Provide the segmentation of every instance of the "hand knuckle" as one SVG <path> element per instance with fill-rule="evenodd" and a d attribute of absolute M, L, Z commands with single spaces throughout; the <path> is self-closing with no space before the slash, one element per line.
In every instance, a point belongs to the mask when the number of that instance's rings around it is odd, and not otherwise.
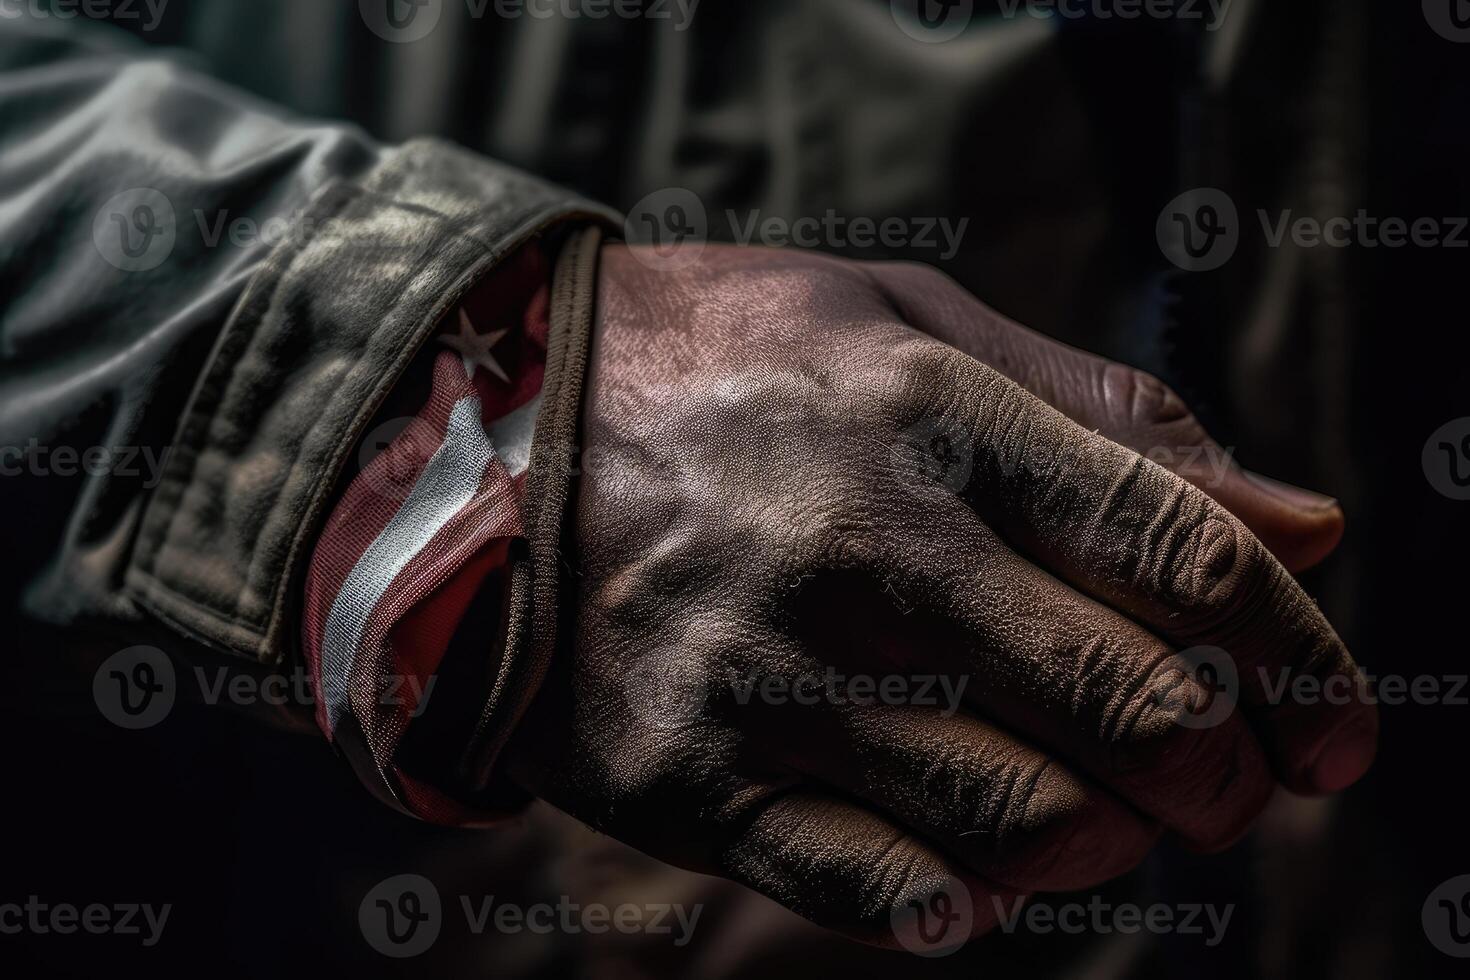
<path fill-rule="evenodd" d="M 956 349 L 926 337 L 915 336 L 910 342 L 900 344 L 894 352 L 893 363 L 899 382 L 897 387 L 906 405 L 920 405 L 930 416 L 939 414 L 954 395 L 968 392 L 973 388 L 978 361 L 967 365 L 968 358 Z"/>
<path fill-rule="evenodd" d="M 1192 419 L 1192 414 L 1184 400 L 1169 386 L 1150 373 L 1123 365 L 1111 364 L 1107 371 L 1107 388 L 1124 410 L 1129 421 L 1139 427 L 1173 423 Z"/>
<path fill-rule="evenodd" d="M 1154 692 L 1151 688 L 1139 696 L 1147 702 L 1135 711 L 1136 722 L 1121 732 L 1113 745 L 1113 768 L 1120 775 L 1145 777 L 1151 783 L 1180 789 L 1196 780 L 1200 768 L 1208 768 L 1211 762 L 1209 748 L 1212 738 L 1212 731 L 1190 728 L 1177 724 L 1171 712 L 1161 707 L 1156 701 Z"/>
<path fill-rule="evenodd" d="M 886 924 L 891 909 L 899 907 L 919 890 L 917 886 L 923 876 L 922 869 L 929 862 L 924 847 L 914 839 L 900 835 L 890 845 L 882 849 L 868 865 L 859 882 L 860 907 L 870 912 L 876 924 Z"/>
<path fill-rule="evenodd" d="M 1178 632 L 1188 635 L 1209 634 L 1217 640 L 1229 639 L 1217 634 L 1221 629 L 1250 618 L 1266 595 L 1260 587 L 1268 561 L 1264 548 L 1246 529 L 1227 515 L 1208 513 L 1180 533 L 1177 546 L 1169 549 L 1164 560 L 1164 597 L 1178 610 L 1179 622 Z"/>
<path fill-rule="evenodd" d="M 1047 819 L 1046 811 L 1037 809 L 1037 785 L 1049 762 L 1032 754 L 1004 754 L 999 758 L 956 749 L 935 760 L 923 781 L 923 810 L 944 825 L 944 829 L 956 834 L 977 835 L 999 847 L 1014 837 L 1034 830 Z"/>

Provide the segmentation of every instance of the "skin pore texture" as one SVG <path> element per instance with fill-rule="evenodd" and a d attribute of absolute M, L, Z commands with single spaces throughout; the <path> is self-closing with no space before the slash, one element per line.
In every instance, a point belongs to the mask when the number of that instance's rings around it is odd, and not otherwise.
<path fill-rule="evenodd" d="M 1331 627 L 1290 575 L 1333 550 L 1344 522 L 1334 501 L 1247 474 L 1210 440 L 1177 396 L 1153 377 L 1055 343 L 997 315 L 941 274 L 924 266 L 858 263 L 795 251 L 710 246 L 692 267 L 668 272 L 630 246 L 603 248 L 571 542 L 568 641 L 505 756 L 513 780 L 593 826 L 665 861 L 738 880 L 819 923 L 865 942 L 894 946 L 896 914 L 938 892 L 964 891 L 978 935 L 1020 894 L 1092 886 L 1134 868 L 1162 833 L 1201 849 L 1219 849 L 1243 835 L 1278 785 L 1305 794 L 1334 792 L 1357 780 L 1373 760 L 1378 721 L 1371 705 L 1270 703 L 1261 675 L 1357 676 L 1357 668 Z M 846 678 L 944 675 L 957 705 L 898 698 L 753 696 L 736 681 L 823 675 L 836 669 Z M 1181 723 L 1213 698 L 1177 654 L 1206 645 L 1225 651 L 1238 676 L 1238 704 L 1208 725 Z"/>

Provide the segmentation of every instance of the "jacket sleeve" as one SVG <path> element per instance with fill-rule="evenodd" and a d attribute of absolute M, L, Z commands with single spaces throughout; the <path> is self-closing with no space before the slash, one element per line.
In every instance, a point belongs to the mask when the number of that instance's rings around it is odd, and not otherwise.
<path fill-rule="evenodd" d="M 381 402 L 438 322 L 476 282 L 533 237 L 614 220 L 610 212 L 515 170 L 438 141 L 381 146 L 350 126 L 299 121 L 155 53 L 103 36 L 0 23 L 0 468 L 5 511 L 19 516 L 5 595 L 43 623 L 113 632 L 160 628 L 218 651 L 275 664 L 294 654 L 304 567 L 343 465 Z"/>

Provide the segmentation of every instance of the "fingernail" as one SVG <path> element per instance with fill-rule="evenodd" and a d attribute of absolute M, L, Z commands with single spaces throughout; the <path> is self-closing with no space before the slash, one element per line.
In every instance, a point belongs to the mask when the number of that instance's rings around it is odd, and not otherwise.
<path fill-rule="evenodd" d="M 1353 784 L 1366 773 L 1376 756 L 1377 742 L 1377 724 L 1371 716 L 1361 717 L 1333 736 L 1311 768 L 1311 780 L 1320 792 L 1331 793 L 1339 791 Z"/>
<path fill-rule="evenodd" d="M 1246 477 L 1267 492 L 1293 507 L 1313 512 L 1327 510 L 1337 506 L 1339 502 L 1334 498 L 1280 481 L 1251 471 L 1246 471 Z"/>

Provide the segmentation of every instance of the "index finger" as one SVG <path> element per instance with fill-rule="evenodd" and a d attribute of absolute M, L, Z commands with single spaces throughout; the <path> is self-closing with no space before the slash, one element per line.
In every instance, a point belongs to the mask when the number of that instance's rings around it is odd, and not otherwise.
<path fill-rule="evenodd" d="M 1362 675 L 1340 639 L 1317 607 L 1266 547 L 1231 513 L 1189 482 L 1131 451 L 1081 427 L 1004 376 L 960 352 L 931 341 L 916 341 L 907 359 L 927 376 L 910 409 L 944 428 L 974 456 L 962 494 L 979 515 L 1029 556 L 1079 589 L 1119 609 L 1181 647 L 1207 644 L 1227 650 L 1238 666 L 1242 697 L 1286 787 L 1302 793 L 1334 792 L 1356 781 L 1373 761 L 1377 737 L 1377 711 L 1362 698 L 1296 704 L 1280 694 L 1303 675 L 1326 688 L 1363 689 Z"/>

